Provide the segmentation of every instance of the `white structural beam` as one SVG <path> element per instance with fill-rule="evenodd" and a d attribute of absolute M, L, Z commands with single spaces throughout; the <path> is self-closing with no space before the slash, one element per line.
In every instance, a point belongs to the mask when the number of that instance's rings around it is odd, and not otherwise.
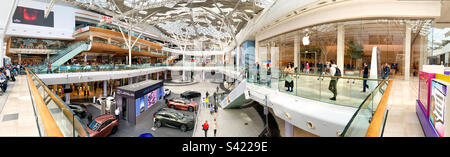
<path fill-rule="evenodd" d="M 44 14 L 44 18 L 47 18 L 49 14 L 50 13 L 52 8 L 53 8 L 55 1 L 56 0 L 52 0 L 48 3 L 50 4 L 46 7 Z"/>

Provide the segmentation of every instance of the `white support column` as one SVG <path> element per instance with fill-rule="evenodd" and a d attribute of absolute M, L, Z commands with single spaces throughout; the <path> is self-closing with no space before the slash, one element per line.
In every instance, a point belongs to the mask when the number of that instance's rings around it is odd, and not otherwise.
<path fill-rule="evenodd" d="M 66 101 L 65 100 L 66 104 L 70 104 L 70 93 L 65 93 L 65 97 Z M 70 85 L 69 84 L 65 84 L 65 89 L 69 89 L 70 87 Z"/>
<path fill-rule="evenodd" d="M 344 75 L 344 64 L 345 46 L 345 29 L 343 24 L 339 24 L 338 26 L 337 39 L 337 65 L 338 67 L 341 71 L 342 75 Z"/>
<path fill-rule="evenodd" d="M 202 73 L 202 80 L 204 81 L 205 80 L 205 76 L 206 72 L 204 70 Z"/>
<path fill-rule="evenodd" d="M 108 38 L 107 40 L 108 44 L 111 44 L 111 38 Z"/>
<path fill-rule="evenodd" d="M 148 78 L 148 74 L 145 75 L 145 80 L 148 80 L 149 76 Z"/>
<path fill-rule="evenodd" d="M 157 72 L 156 75 L 156 80 L 159 80 L 159 72 Z"/>
<path fill-rule="evenodd" d="M 298 66 L 302 64 L 298 63 L 300 62 L 299 53 L 300 55 L 300 35 L 298 34 L 296 34 L 294 40 L 294 67 L 297 67 L 298 70 L 302 69 Z"/>
<path fill-rule="evenodd" d="M 18 64 L 21 64 L 21 54 L 18 54 Z"/>
<path fill-rule="evenodd" d="M 287 121 L 285 121 L 285 136 L 283 137 L 293 137 L 293 128 L 292 124 L 291 124 Z"/>
<path fill-rule="evenodd" d="M 260 63 L 259 58 L 259 41 L 258 43 L 255 39 L 255 57 L 254 55 L 255 60 L 255 64 L 258 63 Z"/>
<path fill-rule="evenodd" d="M 237 45 L 236 48 L 237 49 L 236 54 L 236 67 L 239 68 L 240 60 L 240 54 L 241 50 L 240 45 Z"/>
<path fill-rule="evenodd" d="M 409 80 L 410 78 L 410 65 L 411 47 L 411 26 L 410 24 L 406 24 L 405 35 L 405 46 L 404 69 L 404 78 L 405 80 Z"/>
<path fill-rule="evenodd" d="M 103 96 L 106 97 L 107 95 L 107 82 L 105 79 L 103 82 Z"/>
<path fill-rule="evenodd" d="M 4 63 L 3 64 L 3 59 L 5 55 L 6 51 L 4 48 L 4 36 L 2 35 L 0 35 L 0 68 L 2 68 Z"/>
<path fill-rule="evenodd" d="M 128 79 L 128 85 L 132 84 L 133 82 L 133 78 L 135 77 L 131 77 L 129 78 Z"/>
<path fill-rule="evenodd" d="M 167 78 L 167 71 L 164 71 L 164 80 L 168 79 Z"/>

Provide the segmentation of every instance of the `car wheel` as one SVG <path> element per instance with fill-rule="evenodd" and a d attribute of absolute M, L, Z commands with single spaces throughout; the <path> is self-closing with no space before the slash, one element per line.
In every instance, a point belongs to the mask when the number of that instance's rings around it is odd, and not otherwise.
<path fill-rule="evenodd" d="M 193 112 L 193 107 L 188 107 L 188 111 Z"/>
<path fill-rule="evenodd" d="M 187 128 L 186 125 L 181 125 L 180 128 L 181 131 L 184 132 L 188 129 Z"/>
<path fill-rule="evenodd" d="M 116 133 L 118 129 L 116 125 L 115 127 L 113 127 L 111 134 L 115 134 Z"/>
<path fill-rule="evenodd" d="M 175 109 L 174 105 L 170 105 L 169 107 L 173 109 Z"/>
<path fill-rule="evenodd" d="M 155 125 L 157 128 L 161 127 L 162 124 L 161 123 L 159 120 L 156 120 Z"/>

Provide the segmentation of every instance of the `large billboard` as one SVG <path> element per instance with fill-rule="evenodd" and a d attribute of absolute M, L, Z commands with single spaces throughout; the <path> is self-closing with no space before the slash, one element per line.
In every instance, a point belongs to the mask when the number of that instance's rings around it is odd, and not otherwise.
<path fill-rule="evenodd" d="M 17 7 L 14 13 L 12 21 L 13 23 L 26 24 L 33 25 L 50 27 L 54 27 L 54 12 L 51 11 L 46 19 L 45 17 L 44 19 L 44 10 L 29 8 L 18 6 Z"/>

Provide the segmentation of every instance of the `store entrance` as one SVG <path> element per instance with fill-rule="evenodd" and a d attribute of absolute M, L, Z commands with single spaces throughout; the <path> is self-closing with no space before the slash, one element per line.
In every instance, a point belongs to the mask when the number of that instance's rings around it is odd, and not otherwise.
<path fill-rule="evenodd" d="M 307 63 L 309 66 L 309 73 L 316 73 L 322 69 L 320 68 L 322 67 L 318 66 L 324 63 L 319 63 L 318 57 L 318 53 L 315 51 L 301 51 L 300 54 L 300 64 L 301 68 L 296 71 L 299 72 L 306 73 L 308 72 L 307 67 Z"/>
<path fill-rule="evenodd" d="M 128 119 L 127 116 L 127 99 L 123 97 L 122 98 L 122 114 L 123 120 L 127 120 Z"/>

